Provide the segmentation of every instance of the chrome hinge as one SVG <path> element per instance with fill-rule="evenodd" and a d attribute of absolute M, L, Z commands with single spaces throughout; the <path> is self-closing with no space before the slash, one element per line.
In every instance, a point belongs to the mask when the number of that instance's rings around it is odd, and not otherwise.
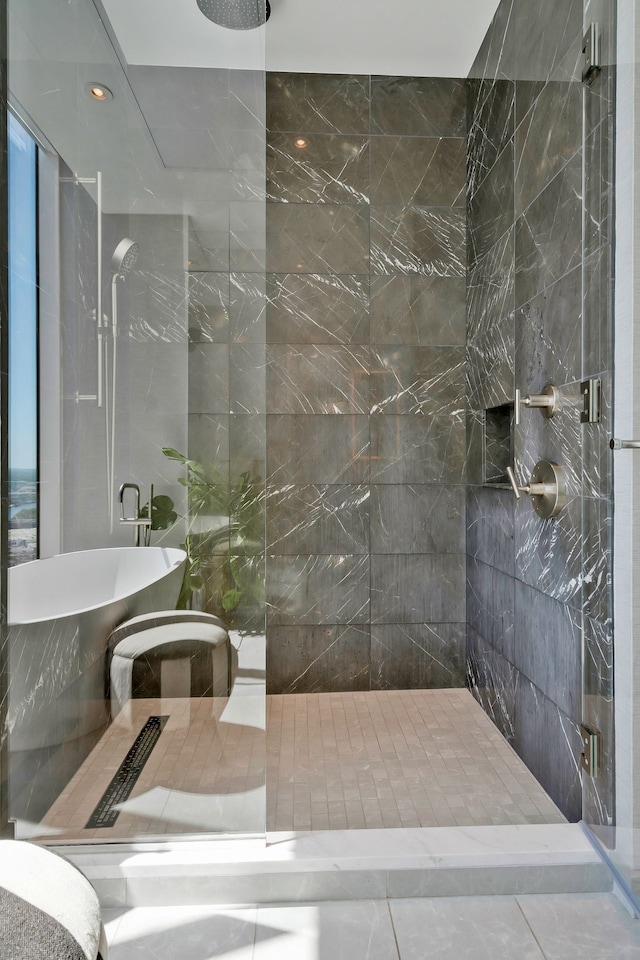
<path fill-rule="evenodd" d="M 583 743 L 583 752 L 581 756 L 581 766 L 584 771 L 592 777 L 598 777 L 600 766 L 600 735 L 598 731 L 584 724 L 580 725 L 580 731 Z"/>
<path fill-rule="evenodd" d="M 599 24 L 594 22 L 590 24 L 583 38 L 583 45 L 582 50 L 584 58 L 582 77 L 583 82 L 590 81 L 601 69 L 601 54 L 600 31 Z"/>
<path fill-rule="evenodd" d="M 583 407 L 580 416 L 581 423 L 597 423 L 601 422 L 601 380 L 598 378 L 581 381 L 580 388 L 583 401 Z"/>

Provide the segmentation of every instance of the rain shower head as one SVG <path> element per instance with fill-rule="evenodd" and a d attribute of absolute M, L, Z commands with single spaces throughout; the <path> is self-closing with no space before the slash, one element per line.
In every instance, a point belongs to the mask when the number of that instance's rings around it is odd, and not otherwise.
<path fill-rule="evenodd" d="M 241 30 L 253 29 L 263 25 L 270 17 L 270 7 L 269 0 L 197 0 L 198 7 L 205 16 L 216 24 L 227 28 Z"/>
<path fill-rule="evenodd" d="M 113 254 L 111 264 L 112 271 L 116 274 L 125 275 L 131 270 L 137 261 L 139 249 L 136 242 L 128 238 L 123 238 L 117 245 Z"/>

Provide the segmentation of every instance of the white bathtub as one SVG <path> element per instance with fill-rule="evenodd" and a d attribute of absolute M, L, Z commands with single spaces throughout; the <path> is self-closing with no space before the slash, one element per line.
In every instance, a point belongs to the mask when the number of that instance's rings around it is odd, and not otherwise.
<path fill-rule="evenodd" d="M 40 749 L 79 739 L 104 724 L 108 718 L 108 706 L 105 696 L 107 645 L 109 634 L 118 623 L 134 615 L 175 607 L 183 577 L 186 555 L 182 550 L 150 547 L 101 549 L 66 554 L 17 566 L 9 570 L 8 594 L 9 646 L 9 746 L 11 752 Z"/>

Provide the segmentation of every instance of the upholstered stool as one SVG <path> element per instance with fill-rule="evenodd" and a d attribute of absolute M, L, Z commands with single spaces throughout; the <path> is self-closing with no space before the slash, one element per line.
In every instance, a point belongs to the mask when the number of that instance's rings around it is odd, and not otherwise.
<path fill-rule="evenodd" d="M 116 716 L 127 702 L 133 698 L 229 696 L 231 689 L 231 647 L 227 631 L 222 622 L 215 616 L 197 611 L 172 611 L 154 612 L 125 621 L 111 633 L 109 644 L 111 655 L 109 671 L 112 719 Z"/>
<path fill-rule="evenodd" d="M 97 894 L 82 873 L 66 860 L 54 853 L 27 841 L 0 841 L 0 956 L 20 960 L 107 960 L 108 951 Z"/>

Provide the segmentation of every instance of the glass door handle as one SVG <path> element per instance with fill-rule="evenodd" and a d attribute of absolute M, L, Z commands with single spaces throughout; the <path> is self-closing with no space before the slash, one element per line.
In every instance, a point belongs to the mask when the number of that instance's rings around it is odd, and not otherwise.
<path fill-rule="evenodd" d="M 612 450 L 631 449 L 640 449 L 640 441 L 617 439 L 619 438 L 611 438 L 609 445 Z"/>

